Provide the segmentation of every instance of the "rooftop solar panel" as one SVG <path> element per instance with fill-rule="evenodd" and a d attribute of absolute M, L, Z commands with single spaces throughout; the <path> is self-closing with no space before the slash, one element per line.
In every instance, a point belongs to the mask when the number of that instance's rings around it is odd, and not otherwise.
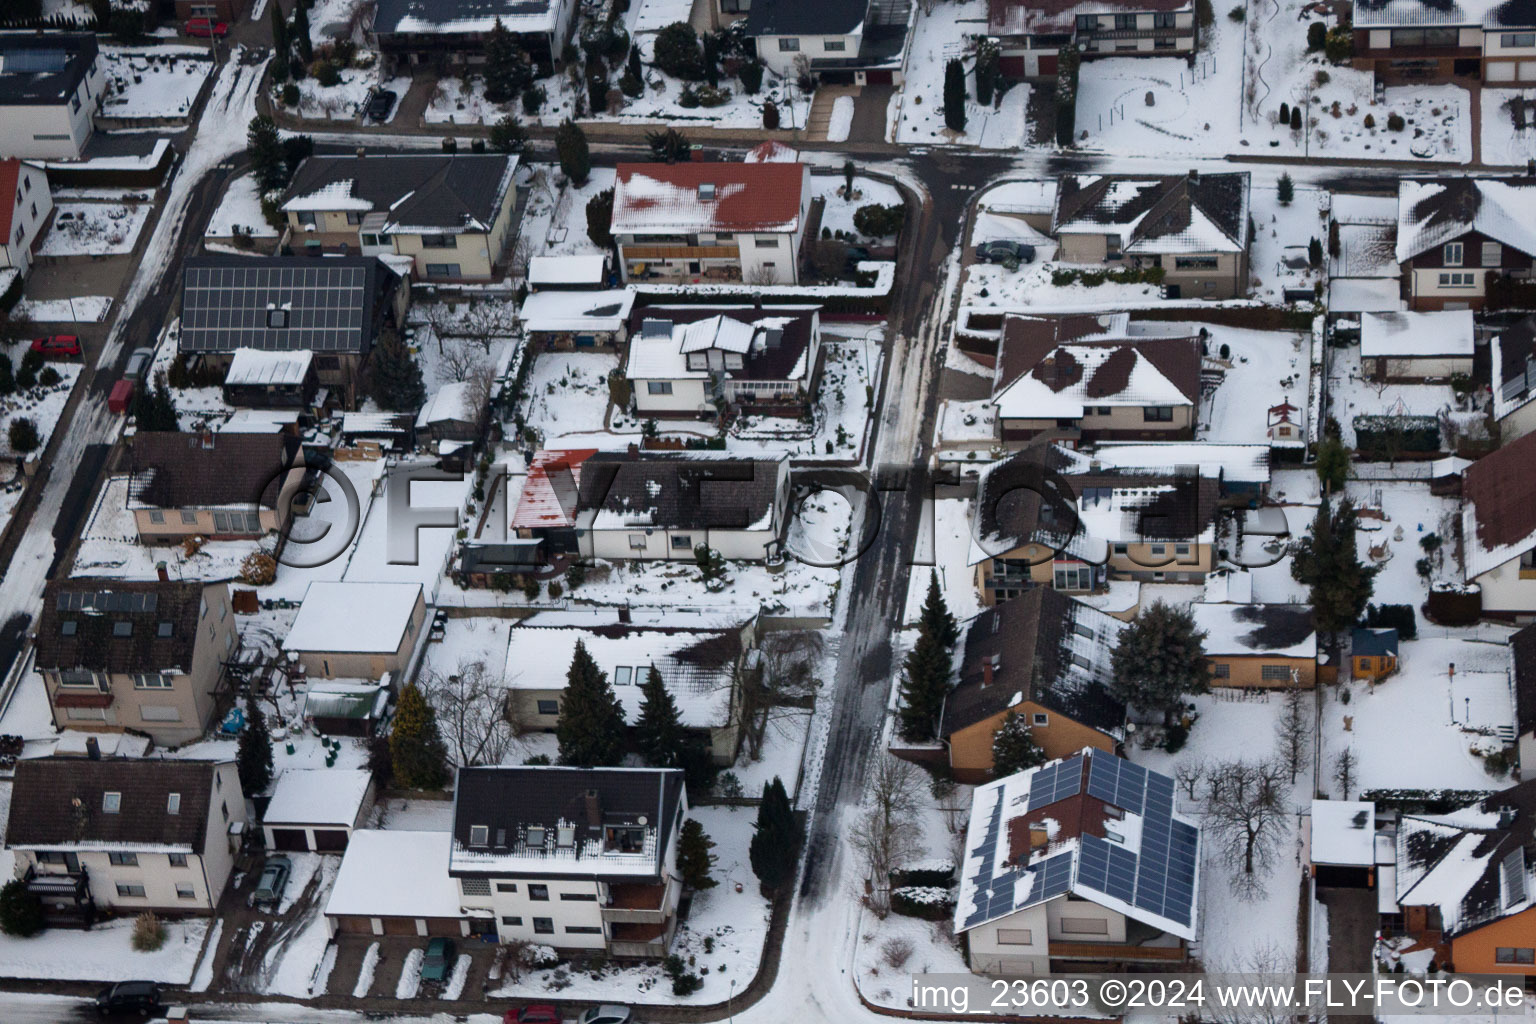
<path fill-rule="evenodd" d="M 370 273 L 367 264 L 316 259 L 300 261 L 251 261 L 250 265 L 189 265 L 184 274 L 181 347 L 183 351 L 221 352 L 243 347 L 269 351 L 301 350 L 361 352 L 370 339 L 363 337 L 371 317 Z"/>

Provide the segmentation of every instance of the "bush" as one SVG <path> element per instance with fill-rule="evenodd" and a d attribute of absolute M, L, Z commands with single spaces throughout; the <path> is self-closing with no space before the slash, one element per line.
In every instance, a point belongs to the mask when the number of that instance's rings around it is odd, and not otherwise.
<path fill-rule="evenodd" d="M 491 146 L 499 152 L 506 153 L 520 152 L 526 145 L 529 133 L 514 114 L 509 113 L 502 116 L 490 129 L 489 137 Z"/>
<path fill-rule="evenodd" d="M 528 116 L 537 115 L 547 101 L 547 92 L 542 86 L 535 84 L 527 87 L 522 91 L 521 100 L 524 113 Z"/>
<path fill-rule="evenodd" d="M 300 91 L 297 85 L 292 82 L 288 82 L 283 85 L 280 94 L 280 101 L 283 106 L 291 108 L 297 108 L 300 100 Z"/>
<path fill-rule="evenodd" d="M 1066 147 L 1073 143 L 1075 126 L 1075 106 L 1078 88 L 1078 77 L 1080 54 L 1074 46 L 1066 46 L 1061 49 L 1058 56 L 1058 72 L 1055 90 L 1056 96 L 1056 109 L 1055 138 L 1058 146 Z"/>
<path fill-rule="evenodd" d="M 637 98 L 643 93 L 644 85 L 643 80 L 638 76 L 627 72 L 619 79 L 619 89 L 627 96 L 631 98 Z"/>
<path fill-rule="evenodd" d="M 954 865 L 947 862 L 941 865 L 937 864 L 930 866 L 926 865 L 905 869 L 893 870 L 889 875 L 889 882 L 893 888 L 937 888 L 946 889 L 953 884 L 955 872 Z"/>
<path fill-rule="evenodd" d="M 1324 47 L 1324 52 L 1328 61 L 1336 65 L 1348 64 L 1353 55 L 1353 40 L 1352 29 L 1347 23 L 1328 31 Z"/>
<path fill-rule="evenodd" d="M 322 87 L 330 87 L 340 84 L 339 72 L 334 63 L 328 59 L 321 59 L 311 66 L 311 74 Z"/>
<path fill-rule="evenodd" d="M 1242 6 L 1235 6 L 1229 10 L 1228 16 L 1229 20 L 1235 23 L 1241 23 L 1245 21 L 1246 17 L 1246 9 Z"/>
<path fill-rule="evenodd" d="M 1406 128 L 1406 123 L 1403 117 L 1393 112 L 1388 114 L 1387 123 L 1387 130 L 1394 132 L 1402 132 Z"/>
<path fill-rule="evenodd" d="M 1416 619 L 1413 606 L 1406 604 L 1368 604 L 1361 622 L 1361 626 L 1373 628 L 1392 628 L 1396 630 L 1400 640 L 1412 640 L 1416 638 Z"/>
<path fill-rule="evenodd" d="M 953 915 L 955 902 L 950 889 L 935 887 L 900 887 L 892 890 L 890 895 L 891 909 L 896 914 L 933 921 L 946 920 Z"/>
<path fill-rule="evenodd" d="M 1373 114 L 1367 113 L 1363 119 L 1363 126 L 1367 129 L 1374 129 L 1376 123 Z"/>
<path fill-rule="evenodd" d="M 698 106 L 708 108 L 722 106 L 730 101 L 732 94 L 728 88 L 717 88 L 706 85 L 696 87 L 693 91 Z"/>
<path fill-rule="evenodd" d="M 753 60 L 744 64 L 738 69 L 737 76 L 741 83 L 744 93 L 748 95 L 754 95 L 758 93 L 761 87 L 764 75 L 764 67 L 760 62 Z"/>
<path fill-rule="evenodd" d="M 158 950 L 165 942 L 165 931 L 163 925 L 154 913 L 147 911 L 137 915 L 132 929 L 131 944 L 133 949 L 140 952 L 148 952 Z"/>
<path fill-rule="evenodd" d="M 1214 8 L 1211 0 L 1196 0 L 1196 15 L 1199 26 L 1204 32 L 1210 30 L 1214 24 L 1215 19 Z"/>
<path fill-rule="evenodd" d="M 1326 43 L 1327 33 L 1327 25 L 1322 22 L 1311 22 L 1307 30 L 1307 52 L 1322 51 Z"/>
<path fill-rule="evenodd" d="M 18 455 L 26 455 L 36 450 L 40 444 L 40 438 L 34 421 L 25 417 L 18 417 L 11 421 L 8 432 L 8 439 L 11 450 Z"/>
<path fill-rule="evenodd" d="M 45 917 L 40 900 L 27 890 L 25 881 L 13 878 L 0 889 L 0 930 L 9 935 L 28 937 L 42 930 L 45 925 Z"/>
<path fill-rule="evenodd" d="M 951 58 L 946 65 L 943 92 L 943 106 L 946 129 L 956 132 L 963 132 L 967 122 L 965 78 L 962 62 L 957 58 Z"/>
<path fill-rule="evenodd" d="M 853 216 L 854 227 L 861 233 L 872 238 L 881 238 L 898 234 L 903 225 L 905 217 L 905 207 L 899 204 L 888 205 L 874 204 L 867 204 L 856 209 Z"/>
<path fill-rule="evenodd" d="M 1188 738 L 1188 728 L 1181 724 L 1175 724 L 1167 729 L 1163 744 L 1164 749 L 1171 754 L 1176 753 L 1184 747 Z"/>
<path fill-rule="evenodd" d="M 38 376 L 38 383 L 49 388 L 60 383 L 61 377 L 57 370 L 50 366 L 44 368 Z"/>
<path fill-rule="evenodd" d="M 697 33 L 688 22 L 677 22 L 663 28 L 657 35 L 653 47 L 653 64 L 662 71 L 675 77 L 687 80 L 700 80 L 705 76 Z"/>
<path fill-rule="evenodd" d="M 276 561 L 271 555 L 258 551 L 247 555 L 241 564 L 239 576 L 241 582 L 251 586 L 263 586 L 275 582 L 277 565 Z"/>
<path fill-rule="evenodd" d="M 780 126 L 780 116 L 777 106 L 771 101 L 767 101 L 763 107 L 763 125 L 766 130 L 777 130 Z"/>

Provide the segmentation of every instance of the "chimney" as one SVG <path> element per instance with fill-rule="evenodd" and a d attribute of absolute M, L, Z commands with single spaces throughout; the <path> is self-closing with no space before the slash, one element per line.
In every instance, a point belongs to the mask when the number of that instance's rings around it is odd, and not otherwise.
<path fill-rule="evenodd" d="M 359 145 L 356 149 L 355 153 L 357 157 L 361 158 L 365 156 L 365 148 Z"/>
<path fill-rule="evenodd" d="M 1188 183 L 1191 185 L 1197 185 L 1199 181 L 1199 174 L 1198 170 L 1192 168 L 1188 173 Z"/>
<path fill-rule="evenodd" d="M 588 826 L 594 828 L 602 827 L 602 811 L 597 789 L 588 789 L 584 795 L 585 810 Z"/>
<path fill-rule="evenodd" d="M 634 443 L 630 443 L 627 447 L 628 454 L 632 456 L 636 456 L 639 454 L 640 448 L 638 444 Z"/>
<path fill-rule="evenodd" d="M 201 433 L 201 447 L 205 450 L 212 450 L 215 446 L 215 435 L 211 429 L 204 429 Z"/>
<path fill-rule="evenodd" d="M 91 761 L 99 761 L 101 757 L 99 743 L 96 737 L 92 736 L 88 736 L 85 743 L 87 756 Z"/>
<path fill-rule="evenodd" d="M 156 562 L 157 579 L 161 582 L 169 582 L 169 577 L 167 563 L 163 560 Z"/>
<path fill-rule="evenodd" d="M 617 610 L 618 621 L 623 624 L 631 624 L 632 618 L 630 606 L 627 603 L 620 606 Z"/>
<path fill-rule="evenodd" d="M 1528 159 L 1527 164 L 1527 176 L 1536 177 L 1536 159 Z"/>

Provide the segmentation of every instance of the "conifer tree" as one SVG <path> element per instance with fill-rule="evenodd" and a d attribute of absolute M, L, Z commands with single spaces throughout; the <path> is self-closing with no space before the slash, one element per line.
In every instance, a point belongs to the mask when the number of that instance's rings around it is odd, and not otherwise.
<path fill-rule="evenodd" d="M 749 848 L 750 863 L 765 892 L 772 896 L 794 881 L 800 839 L 799 827 L 782 781 L 777 776 L 765 786 Z"/>
<path fill-rule="evenodd" d="M 313 61 L 313 52 L 308 14 L 304 0 L 296 0 L 293 22 L 293 35 L 298 57 L 307 65 Z"/>
<path fill-rule="evenodd" d="M 930 571 L 930 582 L 921 614 L 920 620 L 922 627 L 933 633 L 942 647 L 952 650 L 958 641 L 959 633 L 957 621 L 948 608 L 941 589 L 937 573 Z"/>
<path fill-rule="evenodd" d="M 690 818 L 684 822 L 680 836 L 677 854 L 677 867 L 684 884 L 695 890 L 713 888 L 718 883 L 710 875 L 710 870 L 717 858 L 710 852 L 715 846 L 696 819 Z"/>
<path fill-rule="evenodd" d="M 494 103 L 506 103 L 516 97 L 531 79 L 524 57 L 514 38 L 497 16 L 485 42 L 486 61 L 484 70 L 486 99 Z"/>
<path fill-rule="evenodd" d="M 582 642 L 578 640 L 567 675 L 567 682 L 556 727 L 560 764 L 584 767 L 605 767 L 619 764 L 624 754 L 624 713 L 605 672 L 600 670 Z"/>
<path fill-rule="evenodd" d="M 1141 709 L 1162 712 L 1166 724 L 1171 724 L 1176 713 L 1184 706 L 1185 695 L 1206 692 L 1209 686 L 1203 648 L 1205 633 L 1197 628 L 1190 612 L 1184 608 L 1169 605 L 1159 600 L 1141 611 L 1123 631 L 1112 653 L 1113 676 L 1109 688 L 1115 699 Z"/>
<path fill-rule="evenodd" d="M 666 687 L 658 669 L 653 664 L 649 669 L 641 690 L 642 700 L 639 717 L 635 729 L 636 747 L 648 765 L 660 767 L 680 767 L 683 750 L 687 737 L 681 722 L 676 702 Z"/>
<path fill-rule="evenodd" d="M 901 707 L 898 712 L 902 737 L 911 741 L 923 741 L 935 738 L 944 701 L 950 689 L 953 652 L 958 639 L 958 625 L 945 604 L 936 574 L 930 576 L 930 585 L 919 622 L 919 637 L 905 660 Z"/>
<path fill-rule="evenodd" d="M 437 725 L 435 713 L 416 683 L 412 682 L 402 689 L 389 742 L 394 778 L 398 785 L 414 789 L 441 789 L 448 780 L 447 753 Z"/>
<path fill-rule="evenodd" d="M 283 15 L 279 0 L 272 0 L 270 15 L 274 52 L 275 56 L 269 67 L 274 81 L 282 82 L 289 76 L 289 44 L 287 23 Z"/>
<path fill-rule="evenodd" d="M 1292 554 L 1291 572 L 1295 580 L 1309 587 L 1309 601 L 1313 610 L 1313 623 L 1319 631 L 1334 633 L 1350 627 L 1359 619 L 1371 597 L 1377 568 L 1364 565 L 1360 559 L 1357 546 L 1357 516 L 1352 502 L 1346 499 L 1335 510 L 1326 495 L 1320 504 L 1307 536 L 1297 543 Z"/>
<path fill-rule="evenodd" d="M 943 90 L 943 107 L 946 126 L 953 131 L 959 132 L 964 131 L 967 117 L 965 107 L 966 94 L 964 69 L 960 59 L 950 59 L 946 65 L 945 80 Z"/>
<path fill-rule="evenodd" d="M 1281 206 L 1289 206 L 1294 198 L 1294 187 L 1292 179 L 1288 173 L 1282 173 L 1277 185 L 1277 199 Z"/>
<path fill-rule="evenodd" d="M 254 697 L 248 696 L 245 703 L 246 726 L 239 736 L 237 751 L 237 770 L 243 792 L 251 797 L 265 790 L 272 780 L 273 770 L 273 759 L 271 737 L 263 712 Z"/>
<path fill-rule="evenodd" d="M 556 148 L 562 171 L 577 187 L 584 186 L 590 175 L 591 163 L 588 143 L 584 131 L 570 119 L 566 118 L 557 129 L 555 135 Z"/>
<path fill-rule="evenodd" d="M 369 374 L 370 392 L 375 401 L 386 410 L 401 412 L 414 412 L 424 403 L 426 395 L 421 370 L 405 345 L 396 338 L 386 336 L 381 338 L 369 362 Z"/>
<path fill-rule="evenodd" d="M 1030 725 L 1024 716 L 1015 711 L 1010 711 L 994 735 L 992 748 L 993 758 L 993 777 L 1002 778 L 1044 763 L 1047 759 L 1045 753 L 1034 741 Z"/>
<path fill-rule="evenodd" d="M 258 182 L 259 189 L 263 192 L 282 187 L 285 183 L 283 153 L 280 137 L 275 123 L 268 117 L 257 115 L 249 122 L 247 140 L 247 155 Z"/>

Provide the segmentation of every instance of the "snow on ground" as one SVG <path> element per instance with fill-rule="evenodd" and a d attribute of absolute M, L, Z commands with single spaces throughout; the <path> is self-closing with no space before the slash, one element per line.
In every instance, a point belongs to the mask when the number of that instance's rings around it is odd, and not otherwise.
<path fill-rule="evenodd" d="M 639 437 L 639 424 L 631 422 L 629 431 L 621 434 L 610 431 L 604 423 L 609 406 L 607 380 L 610 373 L 620 368 L 617 354 L 589 352 L 546 352 L 537 355 L 526 385 L 525 423 L 540 433 L 543 448 L 597 444 L 605 449 L 619 447 Z"/>
<path fill-rule="evenodd" d="M 299 116 L 308 119 L 351 121 L 359 117 L 375 89 L 388 89 L 395 92 L 397 97 L 403 97 L 411 86 L 410 77 L 398 77 L 387 80 L 382 79 L 379 64 L 366 68 L 339 68 L 339 83 L 323 87 L 313 75 L 296 82 L 300 95 L 297 109 Z M 397 101 L 388 119 L 392 121 L 399 105 Z"/>
<path fill-rule="evenodd" d="M 15 978 L 101 982 L 149 979 L 169 985 L 186 985 L 192 978 L 209 924 L 207 919 L 162 920 L 167 939 L 157 952 L 137 952 L 131 947 L 132 917 L 98 923 L 89 930 L 50 929 L 26 939 L 0 934 L 0 958 L 6 977 Z"/>
<path fill-rule="evenodd" d="M 764 726 L 763 742 L 759 758 L 753 761 L 744 750 L 729 771 L 735 775 L 747 795 L 760 795 L 763 787 L 777 777 L 784 783 L 791 799 L 795 798 L 812 712 L 806 708 L 780 707 L 771 710 Z M 829 662 L 828 673 L 833 669 Z"/>
<path fill-rule="evenodd" d="M 237 226 L 243 233 L 262 238 L 275 238 L 277 233 L 262 213 L 259 195 L 254 175 L 245 173 L 232 181 L 211 218 L 204 237 L 215 238 L 226 238 L 232 236 Z"/>
<path fill-rule="evenodd" d="M 376 804 L 369 827 L 411 831 L 449 831 L 452 825 L 454 806 L 451 800 L 412 799 L 406 798 L 386 798 Z"/>
<path fill-rule="evenodd" d="M 241 562 L 260 546 L 255 541 L 207 541 L 189 557 L 182 545 L 148 546 L 138 543 L 134 516 L 127 506 L 129 478 L 123 475 L 109 478 L 98 497 L 81 535 L 71 575 L 136 580 L 154 580 L 157 576 L 158 564 L 163 562 L 172 580 L 228 580 L 238 575 Z"/>
<path fill-rule="evenodd" d="M 352 994 L 354 998 L 364 998 L 372 987 L 380 955 L 380 946 L 378 942 L 372 942 L 366 952 Z"/>
<path fill-rule="evenodd" d="M 1448 384 L 1414 384 L 1378 383 L 1365 378 L 1361 366 L 1360 346 L 1356 344 L 1343 348 L 1334 348 L 1330 354 L 1327 385 L 1328 413 L 1338 421 L 1344 445 L 1355 447 L 1356 437 L 1353 421 L 1355 416 L 1371 414 L 1436 416 L 1445 411 L 1457 408 L 1457 399 Z"/>
<path fill-rule="evenodd" d="M 1432 563 L 1432 579 L 1461 582 L 1461 570 L 1452 552 L 1460 525 L 1459 503 L 1455 497 L 1434 497 L 1423 481 L 1352 481 L 1347 484 L 1346 493 L 1365 514 L 1360 521 L 1362 529 L 1357 533 L 1357 545 L 1362 563 L 1379 567 L 1373 585 L 1378 601 L 1413 605 L 1420 630 L 1432 629 L 1419 608 L 1427 598 L 1428 581 L 1418 575 L 1416 563 L 1427 556 Z M 1431 533 L 1443 539 L 1439 550 L 1430 555 L 1419 542 Z"/>
<path fill-rule="evenodd" d="M 222 918 L 215 920 L 212 932 L 205 943 L 203 955 L 200 959 L 190 988 L 191 992 L 206 992 L 212 984 L 214 962 L 221 942 L 224 922 Z"/>
<path fill-rule="evenodd" d="M 107 79 L 108 92 L 103 102 L 102 114 L 106 117 L 129 119 L 145 118 L 184 119 L 189 116 L 198 94 L 213 67 L 208 48 L 174 44 L 151 47 L 105 47 L 102 53 L 102 67 Z"/>
<path fill-rule="evenodd" d="M 456 1000 L 461 997 L 472 962 L 472 957 L 466 952 L 457 957 L 452 973 L 439 998 L 447 1000 Z"/>
<path fill-rule="evenodd" d="M 43 256 L 100 256 L 132 252 L 152 209 L 150 204 L 61 203 L 56 206 L 51 226 L 38 251 Z"/>
<path fill-rule="evenodd" d="M 911 625 L 917 624 L 932 574 L 937 574 L 945 601 L 951 613 L 961 622 L 979 613 L 981 608 L 970 560 L 973 502 L 964 498 L 942 498 L 924 502 L 920 528 L 914 549 L 903 623 Z"/>
<path fill-rule="evenodd" d="M 1285 289 L 1312 289 L 1315 283 L 1322 280 L 1322 270 L 1312 270 L 1309 260 L 1309 241 L 1316 237 L 1326 254 L 1327 235 L 1326 212 L 1328 193 L 1323 190 L 1305 187 L 1294 187 L 1294 200 L 1286 207 L 1279 204 L 1276 187 L 1255 185 L 1251 189 L 1251 215 L 1255 229 L 1250 255 L 1250 273 L 1255 282 L 1250 297 L 1272 304 L 1283 304 Z"/>
<path fill-rule="evenodd" d="M 48 364 L 59 374 L 59 382 L 50 386 L 38 385 L 24 392 L 20 391 L 0 398 L 0 458 L 14 458 L 18 453 L 11 448 L 9 433 L 11 423 L 18 419 L 30 419 L 36 428 L 39 440 L 37 452 L 43 452 L 60 418 L 81 371 L 80 363 L 57 362 Z M 16 344 L 9 352 L 0 353 L 7 358 L 14 356 L 13 365 L 19 368 L 24 347 Z"/>
<path fill-rule="evenodd" d="M 1053 249 L 1042 252 L 1037 250 L 1037 261 L 1012 269 L 1000 264 L 975 263 L 965 268 L 960 303 L 963 307 L 1020 311 L 1031 309 L 1058 311 L 1115 309 L 1162 304 L 1161 287 L 1149 284 L 1124 284 L 1108 282 L 1093 287 L 1077 282 L 1061 285 L 1053 284 L 1053 273 L 1063 268 L 1063 264 L 1047 262 L 1054 253 Z"/>
<path fill-rule="evenodd" d="M 844 179 L 841 175 L 812 174 L 811 181 L 813 195 L 824 198 L 825 204 L 821 225 L 823 229 L 863 237 L 854 226 L 853 215 L 858 208 L 867 205 L 902 205 L 903 201 L 897 187 L 885 182 L 858 176 L 854 180 L 854 197 L 850 200 L 843 197 Z"/>
<path fill-rule="evenodd" d="M 1486 166 L 1509 165 L 1523 166 L 1527 161 L 1536 157 L 1536 90 L 1500 89 L 1485 86 L 1482 90 L 1479 157 Z"/>
<path fill-rule="evenodd" d="M 879 378 L 884 325 L 823 324 L 824 366 L 817 397 L 812 431 L 803 421 L 769 417 L 742 416 L 732 423 L 727 440 L 728 450 L 738 453 L 789 451 L 793 457 L 809 459 L 856 459 L 861 456 L 868 424 L 870 384 Z"/>
<path fill-rule="evenodd" d="M 113 303 L 112 297 L 88 295 L 60 299 L 38 300 L 24 298 L 15 306 L 18 313 L 35 322 L 46 323 L 98 323 L 104 321 Z"/>
<path fill-rule="evenodd" d="M 816 565 L 841 565 L 848 553 L 851 507 L 846 497 L 834 491 L 823 490 L 811 493 L 798 503 L 785 542 L 785 550 L 790 555 Z"/>
<path fill-rule="evenodd" d="M 585 211 L 587 203 L 598 194 L 614 186 L 615 172 L 612 168 L 595 168 L 586 184 L 580 188 L 556 183 L 562 178 L 557 165 L 536 164 L 518 167 L 518 186 L 527 188 L 528 196 L 521 225 L 519 243 L 513 259 L 515 271 L 525 275 L 527 258 L 543 255 L 574 255 L 608 252 L 591 240 L 587 232 Z"/>
<path fill-rule="evenodd" d="M 303 998 L 324 993 L 329 967 L 334 965 L 334 953 L 327 953 L 330 939 L 323 911 L 340 865 L 340 856 L 308 853 L 287 854 L 294 862 L 295 868 L 286 890 L 281 910 L 285 914 L 313 881 L 316 888 L 305 912 L 285 933 L 285 939 L 274 942 L 262 963 L 262 990 L 270 994 L 295 996 Z"/>
<path fill-rule="evenodd" d="M 311 41 L 314 46 L 319 46 L 347 35 L 354 21 L 367 5 L 365 0 L 315 0 L 308 13 Z"/>
<path fill-rule="evenodd" d="M 1285 400 L 1302 410 L 1308 408 L 1310 336 L 1302 333 L 1257 331 L 1209 324 L 1183 324 L 1184 329 L 1208 329 L 1206 365 L 1224 366 L 1223 380 L 1210 396 L 1202 395 L 1198 433 L 1199 439 L 1229 443 L 1267 443 L 1267 410 Z M 1231 355 L 1224 359 L 1221 354 L 1224 346 Z"/>
<path fill-rule="evenodd" d="M 835 98 L 826 133 L 826 142 L 841 142 L 846 141 L 850 132 L 856 107 L 855 101 L 852 96 L 845 95 Z"/>
<path fill-rule="evenodd" d="M 419 946 L 410 950 L 403 963 L 395 994 L 396 999 L 411 999 L 416 997 L 419 991 L 421 981 L 420 972 L 424 956 L 424 949 Z"/>
<path fill-rule="evenodd" d="M 909 39 L 905 78 L 898 100 L 890 108 L 887 139 L 902 144 L 960 143 L 991 149 L 1016 149 L 1027 143 L 1026 112 L 1031 87 L 1025 83 L 1012 84 L 990 107 L 982 107 L 975 99 L 974 62 L 974 37 L 985 33 L 987 18 L 986 0 L 966 0 L 958 4 L 947 4 L 928 13 L 919 11 Z M 957 135 L 946 128 L 942 98 L 946 65 L 951 58 L 960 58 L 966 67 L 967 115 L 965 130 Z"/>

